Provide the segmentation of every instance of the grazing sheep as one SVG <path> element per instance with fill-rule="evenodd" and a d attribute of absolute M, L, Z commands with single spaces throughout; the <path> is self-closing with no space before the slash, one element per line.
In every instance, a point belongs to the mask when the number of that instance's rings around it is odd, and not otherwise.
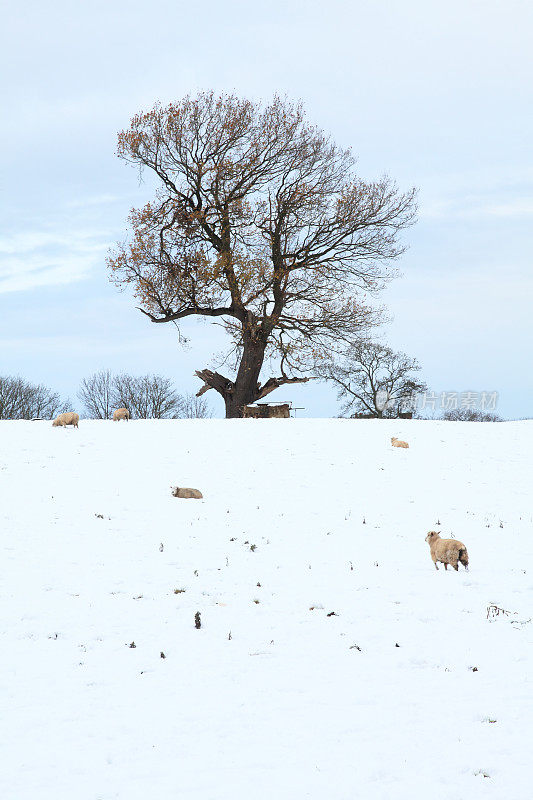
<path fill-rule="evenodd" d="M 407 442 L 400 440 L 395 437 L 391 437 L 391 443 L 393 447 L 408 448 L 409 448 L 409 444 Z"/>
<path fill-rule="evenodd" d="M 114 411 L 113 416 L 113 421 L 117 421 L 124 420 L 129 421 L 130 417 L 129 411 L 125 408 L 119 408 Z"/>
<path fill-rule="evenodd" d="M 203 497 L 202 493 L 198 490 L 193 488 L 172 487 L 172 496 L 185 499 L 195 498 L 193 499 L 202 499 Z"/>
<path fill-rule="evenodd" d="M 457 572 L 459 560 L 467 570 L 468 568 L 468 553 L 464 544 L 458 540 L 452 539 L 441 539 L 439 532 L 430 531 L 424 539 L 429 543 L 431 556 L 437 570 L 438 570 L 437 562 L 439 561 L 444 564 L 446 570 L 449 563 Z"/>
<path fill-rule="evenodd" d="M 71 412 L 66 412 L 57 416 L 57 418 L 53 421 L 52 425 L 55 427 L 60 426 L 65 427 L 68 425 L 78 428 L 79 416 L 77 413 Z"/>

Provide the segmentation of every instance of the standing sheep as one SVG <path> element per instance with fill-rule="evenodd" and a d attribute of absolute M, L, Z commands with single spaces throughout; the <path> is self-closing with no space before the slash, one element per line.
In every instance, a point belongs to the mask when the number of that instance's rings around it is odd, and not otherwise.
<path fill-rule="evenodd" d="M 468 568 L 468 553 L 464 544 L 458 540 L 452 539 L 441 539 L 440 534 L 434 531 L 430 531 L 425 538 L 425 541 L 429 543 L 431 556 L 437 570 L 438 570 L 437 561 L 443 563 L 446 571 L 449 563 L 457 572 L 459 560 L 467 570 Z"/>
<path fill-rule="evenodd" d="M 127 422 L 130 418 L 130 415 L 128 410 L 125 408 L 119 408 L 121 409 L 116 409 L 113 414 L 113 421 L 119 421 L 125 419 Z"/>
<path fill-rule="evenodd" d="M 79 416 L 77 413 L 71 412 L 66 412 L 57 416 L 57 418 L 53 421 L 52 426 L 56 427 L 60 426 L 65 427 L 68 425 L 78 428 Z"/>

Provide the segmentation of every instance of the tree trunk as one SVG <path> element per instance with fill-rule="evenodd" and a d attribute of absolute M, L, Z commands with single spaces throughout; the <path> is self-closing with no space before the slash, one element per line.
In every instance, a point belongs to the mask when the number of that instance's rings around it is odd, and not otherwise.
<path fill-rule="evenodd" d="M 197 397 L 212 389 L 219 393 L 224 400 L 226 409 L 226 418 L 242 418 L 244 414 L 244 407 L 266 396 L 281 386 L 288 384 L 309 382 L 310 377 L 289 377 L 284 374 L 279 378 L 270 377 L 262 387 L 259 383 L 259 377 L 264 361 L 267 339 L 264 332 L 258 334 L 258 328 L 254 325 L 249 325 L 243 330 L 242 349 L 242 356 L 235 381 L 232 381 L 220 373 L 205 369 L 196 371 L 196 375 L 205 382 L 197 393 Z"/>
<path fill-rule="evenodd" d="M 265 343 L 261 341 L 255 341 L 246 331 L 243 342 L 243 353 L 236 378 L 231 391 L 225 394 L 226 418 L 242 418 L 244 406 L 254 402 L 258 398 L 259 382 L 259 375 L 263 364 L 265 351 Z"/>

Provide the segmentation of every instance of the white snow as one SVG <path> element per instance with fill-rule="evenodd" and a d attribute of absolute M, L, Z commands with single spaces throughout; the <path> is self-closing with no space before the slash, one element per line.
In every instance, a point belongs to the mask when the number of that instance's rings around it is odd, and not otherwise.
<path fill-rule="evenodd" d="M 504 800 L 529 800 L 532 795 L 533 650 L 532 423 L 449 423 L 429 421 L 253 420 L 82 422 L 79 429 L 54 429 L 49 422 L 0 422 L 1 624 L 0 797 L 6 800 L 271 800 L 386 800 Z M 433 528 L 462 540 L 469 549 L 470 571 L 435 571 L 424 536 Z M 180 500 L 170 496 L 172 485 L 200 488 L 204 500 Z M 390 447 L 392 434 L 410 442 L 408 451 Z M 510 612 L 486 618 L 490 604 Z M 201 630 L 194 628 L 195 612 L 201 613 Z"/>

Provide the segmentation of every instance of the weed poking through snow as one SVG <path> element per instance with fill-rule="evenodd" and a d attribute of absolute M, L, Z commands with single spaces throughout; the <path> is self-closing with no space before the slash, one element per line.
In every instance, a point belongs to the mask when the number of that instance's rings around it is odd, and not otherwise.
<path fill-rule="evenodd" d="M 487 612 L 486 619 L 493 619 L 501 615 L 503 616 L 507 616 L 511 615 L 511 612 L 499 607 L 495 604 L 490 604 L 487 608 Z"/>

